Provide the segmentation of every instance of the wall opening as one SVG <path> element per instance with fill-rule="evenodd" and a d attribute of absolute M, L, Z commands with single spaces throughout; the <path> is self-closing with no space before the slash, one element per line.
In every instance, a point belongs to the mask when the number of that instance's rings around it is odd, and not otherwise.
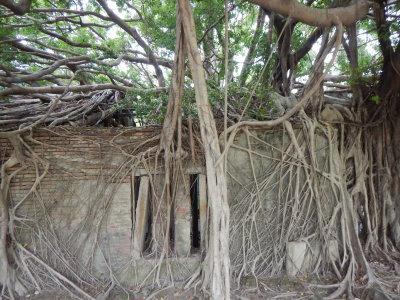
<path fill-rule="evenodd" d="M 175 246 L 175 205 L 174 201 L 172 201 L 171 206 L 170 215 L 166 217 L 169 218 L 170 222 L 169 229 L 169 246 L 171 250 L 174 250 Z M 171 183 L 169 187 L 170 190 L 168 191 L 169 193 L 172 189 L 173 191 L 173 184 Z"/>
<path fill-rule="evenodd" d="M 199 178 L 198 174 L 191 174 L 190 177 L 190 188 L 191 210 L 191 246 L 192 252 L 196 252 L 200 250 L 201 241 L 200 224 L 200 212 L 199 189 Z"/>
<path fill-rule="evenodd" d="M 132 196 L 131 194 L 132 200 L 132 218 L 136 217 L 135 216 L 135 213 L 137 206 L 139 194 L 140 182 L 140 176 L 134 176 L 131 185 L 132 183 Z"/>
<path fill-rule="evenodd" d="M 164 234 L 159 230 L 169 230 L 168 248 L 176 252 L 178 256 L 182 256 L 190 254 L 199 254 L 203 244 L 203 236 L 205 217 L 204 211 L 205 201 L 205 176 L 201 174 L 187 174 L 185 177 L 184 189 L 182 185 L 177 187 L 176 203 L 172 201 L 170 215 L 165 210 L 158 214 L 162 219 L 156 219 L 155 213 L 159 206 L 158 200 L 154 193 L 158 191 L 151 189 L 149 176 L 137 176 L 132 181 L 132 186 L 134 190 L 132 193 L 133 204 L 132 202 L 133 238 L 134 257 L 139 258 L 144 256 L 149 258 L 159 250 L 162 235 Z M 169 218 L 169 228 L 162 227 L 168 224 Z"/>
<path fill-rule="evenodd" d="M 139 195 L 140 181 L 140 177 L 138 176 L 134 176 L 132 173 L 131 188 L 131 207 L 130 205 L 131 212 L 131 224 L 132 232 L 131 236 L 132 242 L 133 244 L 133 237 L 136 220 L 136 212 L 138 201 Z"/>
<path fill-rule="evenodd" d="M 143 249 L 143 255 L 148 255 L 152 253 L 152 230 L 153 216 L 152 214 L 153 212 L 152 189 L 149 189 L 148 197 L 147 202 L 148 200 L 147 210 L 146 215 L 147 213 L 147 222 L 145 232 L 144 242 Z"/>
<path fill-rule="evenodd" d="M 134 195 L 135 202 L 132 206 L 132 219 L 134 220 L 133 229 L 133 256 L 136 258 L 140 258 L 142 255 L 151 254 L 152 238 L 152 207 L 151 198 L 152 196 L 150 186 L 150 181 L 148 176 L 139 176 L 132 180 L 132 185 L 135 190 L 132 192 L 132 196 Z"/>

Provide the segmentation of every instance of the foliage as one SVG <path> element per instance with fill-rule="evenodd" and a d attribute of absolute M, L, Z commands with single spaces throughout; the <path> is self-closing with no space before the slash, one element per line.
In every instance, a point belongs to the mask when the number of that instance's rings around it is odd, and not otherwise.
<path fill-rule="evenodd" d="M 134 106 L 139 117 L 152 123 L 162 122 L 167 102 L 167 91 L 148 90 L 169 84 L 175 48 L 176 0 L 157 1 L 153 0 L 118 1 L 110 0 L 105 3 L 121 20 L 125 27 L 107 12 L 101 1 L 76 1 L 72 2 L 39 0 L 32 3 L 30 11 L 23 15 L 15 15 L 0 5 L 0 33 L 1 77 L 8 76 L 8 81 L 0 80 L 3 96 L 12 86 L 41 87 L 49 91 L 54 86 L 83 86 L 82 93 L 89 92 L 104 85 L 127 92 L 125 102 Z M 306 81 L 322 42 L 321 38 L 314 40 L 309 50 L 297 61 L 293 63 L 291 55 L 302 49 L 314 31 L 313 27 L 297 22 L 291 27 L 288 53 L 281 53 L 283 36 L 281 30 L 286 20 L 268 12 L 264 13 L 262 27 L 256 28 L 260 11 L 256 5 L 236 0 L 229 3 L 229 97 L 233 111 L 240 114 L 246 100 L 252 98 L 245 118 L 265 119 L 271 110 L 265 91 L 281 86 L 285 78 L 292 83 Z M 217 0 L 192 1 L 195 19 L 197 39 L 204 62 L 211 101 L 217 115 L 222 105 L 225 73 L 224 58 L 224 6 Z M 351 85 L 363 81 L 368 87 L 376 84 L 383 65 L 383 56 L 377 39 L 391 40 L 395 46 L 399 41 L 399 3 L 394 3 L 387 6 L 387 19 L 378 35 L 375 21 L 369 18 L 358 23 L 358 69 L 350 71 L 348 55 L 342 50 L 334 69 L 337 74 L 350 76 L 346 83 Z M 64 59 L 73 59 L 82 55 L 82 60 L 62 63 L 50 73 L 27 80 L 20 79 L 22 75 L 35 74 Z M 195 114 L 193 106 L 193 88 L 186 82 L 184 106 L 184 115 Z M 300 1 L 314 7 L 325 7 L 338 5 L 337 1 Z M 289 69 L 285 72 L 279 68 L 285 59 Z M 299 90 L 291 85 L 288 92 L 295 93 Z M 254 89 L 254 95 L 248 94 Z"/>
<path fill-rule="evenodd" d="M 272 92 L 271 88 L 258 87 L 253 93 L 245 87 L 241 87 L 236 83 L 231 83 L 228 88 L 228 98 L 230 105 L 230 114 L 232 119 L 237 120 L 239 116 L 244 110 L 249 99 L 252 103 L 251 107 L 246 110 L 245 119 L 250 119 L 263 120 L 270 119 L 273 114 L 277 113 L 276 104 L 271 100 L 270 93 Z M 118 109 L 134 109 L 136 117 L 146 124 L 161 124 L 164 120 L 168 98 L 168 92 L 142 92 L 134 90 L 128 90 L 124 98 L 119 101 L 115 108 Z M 186 119 L 190 116 L 198 120 L 198 116 L 195 104 L 195 91 L 193 87 L 185 87 L 182 105 L 182 118 Z M 216 118 L 223 118 L 223 112 L 224 92 L 221 88 L 211 87 L 210 84 L 208 88 L 209 96 L 209 100 Z"/>

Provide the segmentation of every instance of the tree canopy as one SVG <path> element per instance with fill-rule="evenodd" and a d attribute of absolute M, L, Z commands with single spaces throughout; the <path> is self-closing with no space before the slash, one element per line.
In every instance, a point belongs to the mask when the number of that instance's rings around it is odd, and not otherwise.
<path fill-rule="evenodd" d="M 175 1 L 168 0 L 164 1 L 19 1 L 2 0 L 1 4 L 0 47 L 1 62 L 0 83 L 0 96 L 3 102 L 13 95 L 28 95 L 45 103 L 54 100 L 54 95 L 62 95 L 61 102 L 75 101 L 93 96 L 94 92 L 111 89 L 122 92 L 118 99 L 119 105 L 135 108 L 138 115 L 148 123 L 161 121 L 167 100 L 167 89 L 170 83 L 175 39 Z M 337 61 L 324 85 L 325 101 L 349 100 L 352 85 L 357 83 L 363 91 L 363 96 L 378 103 L 381 97 L 376 89 L 380 74 L 389 59 L 393 62 L 399 51 L 399 3 L 395 1 L 383 2 L 377 1 L 370 11 L 368 2 L 328 1 L 276 1 L 254 0 L 249 1 L 233 1 L 229 2 L 228 75 L 230 120 L 235 123 L 243 112 L 245 118 L 261 120 L 274 117 L 282 111 L 269 96 L 273 91 L 285 96 L 299 93 L 318 54 L 319 49 L 325 47 L 327 34 L 339 14 L 341 23 L 347 26 Z M 218 0 L 193 1 L 196 30 L 212 104 L 217 115 L 222 115 L 222 87 L 225 74 L 224 57 L 224 7 Z M 193 85 L 187 72 L 185 99 L 185 111 L 186 115 L 193 113 Z M 247 102 L 251 102 L 245 113 L 244 108 Z"/>

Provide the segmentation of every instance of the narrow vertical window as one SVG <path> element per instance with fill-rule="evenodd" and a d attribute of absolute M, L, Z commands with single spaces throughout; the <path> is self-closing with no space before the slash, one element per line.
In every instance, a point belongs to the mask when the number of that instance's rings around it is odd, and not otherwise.
<path fill-rule="evenodd" d="M 191 245 L 192 253 L 200 250 L 201 241 L 200 226 L 200 212 L 199 189 L 199 178 L 198 174 L 190 175 L 190 187 L 191 209 L 191 220 L 192 218 L 191 227 Z"/>
<path fill-rule="evenodd" d="M 151 220 L 152 222 L 151 213 L 151 201 L 149 201 L 151 192 L 149 182 L 149 176 L 140 176 L 140 182 L 137 184 L 138 188 L 138 194 L 134 212 L 135 214 L 134 219 L 135 219 L 133 239 L 133 258 L 140 258 L 142 254 L 146 254 L 146 250 L 151 248 Z M 132 193 L 136 196 L 136 190 Z M 137 186 L 134 182 L 133 187 Z"/>
<path fill-rule="evenodd" d="M 152 253 L 152 241 L 153 211 L 153 201 L 151 201 L 152 197 L 152 190 L 150 187 L 149 192 L 147 210 L 146 215 L 147 213 L 147 223 L 145 227 L 145 233 L 143 251 L 143 255 L 148 255 Z"/>

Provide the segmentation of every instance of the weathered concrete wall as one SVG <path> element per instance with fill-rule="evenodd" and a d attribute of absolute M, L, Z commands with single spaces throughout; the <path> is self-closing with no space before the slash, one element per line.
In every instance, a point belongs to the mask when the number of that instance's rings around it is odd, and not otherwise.
<path fill-rule="evenodd" d="M 228 153 L 228 195 L 231 211 L 231 253 L 232 269 L 235 276 L 253 275 L 262 276 L 284 275 L 285 271 L 287 251 L 287 243 L 307 238 L 314 242 L 320 236 L 314 235 L 319 225 L 317 214 L 318 207 L 330 217 L 335 202 L 333 198 L 332 187 L 328 180 L 329 160 L 329 145 L 327 136 L 324 128 L 317 128 L 311 139 L 306 129 L 294 129 L 292 136 L 284 128 L 273 130 L 262 130 L 244 131 L 237 136 Z M 306 267 L 299 271 L 310 271 Z"/>

